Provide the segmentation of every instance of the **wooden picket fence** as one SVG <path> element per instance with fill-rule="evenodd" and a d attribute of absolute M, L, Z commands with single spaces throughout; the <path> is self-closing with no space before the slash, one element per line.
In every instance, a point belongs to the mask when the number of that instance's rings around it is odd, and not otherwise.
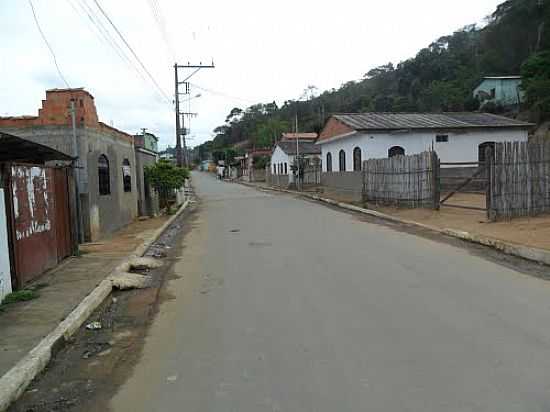
<path fill-rule="evenodd" d="M 550 211 L 550 142 L 540 140 L 536 142 L 517 142 L 495 143 L 494 154 L 491 158 L 489 167 L 490 175 L 490 181 L 488 193 L 489 219 L 493 221 L 522 216 L 531 216 Z"/>
<path fill-rule="evenodd" d="M 439 208 L 439 185 L 438 181 L 439 161 L 436 152 L 430 151 L 414 155 L 404 156 L 397 156 L 386 159 L 371 159 L 363 162 L 363 201 L 377 204 L 413 207 L 422 207 Z"/>

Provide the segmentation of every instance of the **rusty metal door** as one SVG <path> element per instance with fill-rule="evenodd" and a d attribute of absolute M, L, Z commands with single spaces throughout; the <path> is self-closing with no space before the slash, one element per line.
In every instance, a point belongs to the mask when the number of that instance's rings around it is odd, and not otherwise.
<path fill-rule="evenodd" d="M 15 269 L 19 288 L 47 270 L 56 266 L 58 262 L 58 257 L 56 237 L 56 224 L 54 178 L 54 169 L 39 166 L 19 165 L 12 165 L 11 172 L 11 183 L 13 210 L 13 218 Z"/>
<path fill-rule="evenodd" d="M 53 170 L 54 174 L 54 185 L 55 197 L 54 201 L 55 205 L 55 224 L 57 251 L 58 262 L 71 255 L 72 249 L 70 219 L 69 187 L 68 182 L 68 169 L 64 168 L 57 168 Z"/>

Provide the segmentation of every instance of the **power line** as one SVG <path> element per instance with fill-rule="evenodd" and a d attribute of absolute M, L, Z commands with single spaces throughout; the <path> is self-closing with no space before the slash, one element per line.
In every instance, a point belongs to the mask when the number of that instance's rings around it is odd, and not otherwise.
<path fill-rule="evenodd" d="M 168 51 L 173 59 L 176 60 L 174 51 L 168 35 L 166 24 L 160 5 L 157 0 L 148 0 L 148 3 L 152 12 L 154 19 L 162 37 Z"/>
<path fill-rule="evenodd" d="M 102 14 L 106 19 L 132 54 L 141 67 L 148 76 L 164 99 L 171 105 L 171 100 L 168 96 L 159 85 L 155 79 L 143 63 L 139 57 L 120 31 L 99 3 L 98 0 L 93 0 L 96 5 Z"/>
<path fill-rule="evenodd" d="M 202 91 L 215 95 L 226 98 L 232 100 L 236 100 L 251 104 L 252 104 L 256 103 L 253 100 L 245 98 L 235 96 L 222 92 L 207 88 L 198 85 L 193 83 L 190 83 L 192 86 Z"/>
<path fill-rule="evenodd" d="M 54 63 L 56 67 L 58 74 L 65 84 L 67 88 L 71 88 L 70 87 L 66 79 L 62 73 L 59 66 L 57 61 L 56 56 L 42 29 L 38 20 L 34 6 L 32 2 L 32 0 L 28 0 L 29 4 L 31 8 L 35 23 L 40 33 L 42 38 L 50 52 L 53 58 Z"/>

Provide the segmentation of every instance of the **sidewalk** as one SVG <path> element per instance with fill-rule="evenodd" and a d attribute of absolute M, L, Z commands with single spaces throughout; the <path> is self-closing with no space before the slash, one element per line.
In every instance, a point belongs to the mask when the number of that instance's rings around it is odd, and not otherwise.
<path fill-rule="evenodd" d="M 162 216 L 146 220 L 134 222 L 112 235 L 93 244 L 81 245 L 81 256 L 68 258 L 59 266 L 38 279 L 30 286 L 36 288 L 40 296 L 35 300 L 2 306 L 0 313 L 0 374 L 1 377 L 30 351 L 47 335 L 54 330 L 67 315 L 137 247 L 153 237 L 157 231 L 171 216 Z"/>

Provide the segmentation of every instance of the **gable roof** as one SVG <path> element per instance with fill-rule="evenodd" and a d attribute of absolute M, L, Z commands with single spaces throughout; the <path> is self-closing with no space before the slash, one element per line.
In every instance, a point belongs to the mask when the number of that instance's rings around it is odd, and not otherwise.
<path fill-rule="evenodd" d="M 373 113 L 351 114 L 341 114 L 333 115 L 336 119 L 357 131 L 378 130 L 428 129 L 446 129 L 493 128 L 514 127 L 529 128 L 533 126 L 532 124 L 505 117 L 487 113 L 480 113 L 455 112 L 451 113 Z"/>
<path fill-rule="evenodd" d="M 299 141 L 298 146 L 299 150 L 299 154 L 321 154 L 321 148 L 312 141 Z M 276 146 L 280 147 L 283 152 L 288 155 L 296 155 L 296 141 L 279 141 Z"/>

